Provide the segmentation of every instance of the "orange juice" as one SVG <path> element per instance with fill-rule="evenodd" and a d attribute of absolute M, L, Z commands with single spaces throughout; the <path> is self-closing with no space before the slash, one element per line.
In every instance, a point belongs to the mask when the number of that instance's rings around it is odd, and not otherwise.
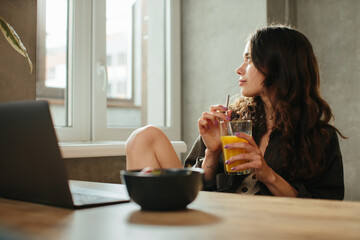
<path fill-rule="evenodd" d="M 248 143 L 249 142 L 245 140 L 236 136 L 221 136 L 222 148 L 223 150 L 225 173 L 234 174 L 246 174 L 250 173 L 250 170 L 237 171 L 231 170 L 231 168 L 247 162 L 246 160 L 242 160 L 234 162 L 228 165 L 225 162 L 226 161 L 233 156 L 247 152 L 243 149 L 225 149 L 224 146 L 231 143 L 244 142 Z"/>

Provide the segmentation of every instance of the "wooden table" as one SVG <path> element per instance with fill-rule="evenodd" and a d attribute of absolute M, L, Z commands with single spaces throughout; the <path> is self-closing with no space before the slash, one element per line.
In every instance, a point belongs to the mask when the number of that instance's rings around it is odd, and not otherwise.
<path fill-rule="evenodd" d="M 11 236 L 16 237 L 11 239 L 55 239 L 78 240 L 147 239 L 243 239 L 360 239 L 360 202 L 299 199 L 257 196 L 245 196 L 234 194 L 207 192 L 200 192 L 195 201 L 189 205 L 187 210 L 171 212 L 143 212 L 135 202 L 77 210 L 72 210 L 0 198 L 0 239 Z M 85 184 L 97 188 L 102 184 L 88 182 Z M 114 191 L 124 186 L 114 185 Z"/>

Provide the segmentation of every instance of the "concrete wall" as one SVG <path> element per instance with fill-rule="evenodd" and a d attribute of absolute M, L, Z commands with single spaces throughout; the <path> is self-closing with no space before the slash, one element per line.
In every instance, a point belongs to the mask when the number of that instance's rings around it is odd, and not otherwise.
<path fill-rule="evenodd" d="M 26 59 L 14 50 L 5 39 L 2 33 L 0 33 L 0 102 L 9 101 L 24 100 L 35 99 L 35 89 L 36 49 L 36 22 L 37 0 L 0 0 L 0 16 L 6 20 L 15 30 L 17 32 L 28 51 L 28 53 L 33 63 L 33 73 L 29 75 L 29 67 Z"/>
<path fill-rule="evenodd" d="M 126 169 L 126 160 L 125 156 L 117 156 L 113 157 L 109 157 L 89 158 L 78 158 L 64 159 L 65 165 L 68 175 L 69 179 L 77 180 L 92 181 L 100 182 L 117 183 L 121 183 L 120 176 L 120 170 Z"/>
<path fill-rule="evenodd" d="M 266 0 L 227 0 L 223 1 L 217 0 L 182 0 L 182 94 L 182 124 L 183 139 L 188 145 L 189 149 L 198 135 L 197 121 L 201 116 L 202 112 L 208 111 L 210 105 L 221 104 L 225 104 L 226 94 L 233 96 L 241 94 L 238 85 L 238 77 L 234 70 L 244 61 L 242 56 L 246 41 L 247 36 L 257 27 L 266 25 Z"/>
<path fill-rule="evenodd" d="M 299 0 L 297 3 L 297 27 L 305 33 L 313 44 L 314 50 L 319 62 L 321 75 L 321 88 L 323 96 L 329 103 L 333 111 L 335 118 L 335 124 L 349 139 L 340 141 L 345 171 L 346 200 L 360 200 L 360 190 L 359 186 L 360 178 L 360 106 L 360 94 L 358 93 L 360 86 L 360 1 L 356 0 Z"/>

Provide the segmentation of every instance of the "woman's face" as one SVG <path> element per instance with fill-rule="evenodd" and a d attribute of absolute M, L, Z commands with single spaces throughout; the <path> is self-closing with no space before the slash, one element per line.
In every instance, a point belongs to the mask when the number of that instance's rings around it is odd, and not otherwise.
<path fill-rule="evenodd" d="M 244 61 L 240 67 L 236 69 L 236 73 L 240 76 L 239 81 L 239 85 L 242 89 L 242 92 L 243 96 L 248 97 L 253 97 L 260 96 L 263 92 L 263 83 L 265 79 L 265 75 L 259 71 L 258 70 L 253 63 L 251 57 L 250 53 L 251 51 L 250 46 L 250 42 L 248 42 L 244 50 L 244 55 L 243 53 Z"/>

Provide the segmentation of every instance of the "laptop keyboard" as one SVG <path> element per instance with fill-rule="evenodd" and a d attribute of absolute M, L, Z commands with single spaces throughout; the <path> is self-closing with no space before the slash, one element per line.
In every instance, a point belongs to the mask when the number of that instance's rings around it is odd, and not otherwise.
<path fill-rule="evenodd" d="M 95 189 L 91 189 L 87 188 L 70 186 L 71 191 L 74 204 L 77 205 L 82 206 L 80 205 L 96 204 L 110 202 L 114 202 L 127 201 L 130 199 L 129 198 L 126 191 L 126 193 L 112 192 Z"/>
<path fill-rule="evenodd" d="M 119 201 L 119 199 L 108 197 L 101 196 L 95 195 L 86 194 L 82 193 L 72 193 L 73 201 L 75 205 L 95 204 L 97 203 Z"/>

